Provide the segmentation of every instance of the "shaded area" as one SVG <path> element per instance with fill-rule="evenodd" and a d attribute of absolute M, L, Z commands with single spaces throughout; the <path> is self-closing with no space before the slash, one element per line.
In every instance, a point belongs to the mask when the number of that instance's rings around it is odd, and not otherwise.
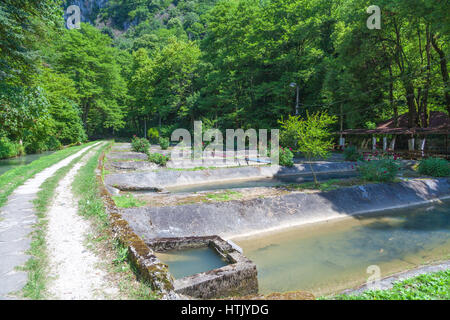
<path fill-rule="evenodd" d="M 227 181 L 204 184 L 188 185 L 183 186 L 166 188 L 166 190 L 172 193 L 185 193 L 205 191 L 209 191 L 227 189 L 252 188 L 257 187 L 271 187 L 287 185 L 296 183 L 313 182 L 314 180 L 312 175 L 304 175 L 298 176 L 280 176 L 272 178 L 254 179 L 250 179 L 235 181 Z M 354 177 L 358 174 L 355 172 L 338 172 L 336 173 L 321 173 L 317 174 L 317 179 L 320 181 L 324 181 L 332 179 L 344 179 Z"/>

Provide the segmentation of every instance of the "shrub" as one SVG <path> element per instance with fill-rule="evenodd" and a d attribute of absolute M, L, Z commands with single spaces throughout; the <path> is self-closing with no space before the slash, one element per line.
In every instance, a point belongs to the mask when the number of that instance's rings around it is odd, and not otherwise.
<path fill-rule="evenodd" d="M 355 161 L 360 160 L 361 156 L 358 151 L 356 147 L 357 146 L 350 146 L 344 149 L 344 156 L 345 160 L 350 161 Z"/>
<path fill-rule="evenodd" d="M 47 147 L 45 141 L 33 139 L 32 141 L 29 141 L 25 143 L 25 150 L 27 154 L 34 154 L 43 152 L 47 150 Z"/>
<path fill-rule="evenodd" d="M 161 166 L 166 166 L 167 163 L 170 159 L 170 157 L 162 154 L 156 153 L 148 153 L 148 160 Z"/>
<path fill-rule="evenodd" d="M 168 149 L 170 144 L 170 140 L 166 138 L 161 137 L 159 140 L 159 143 L 162 150 L 166 150 Z"/>
<path fill-rule="evenodd" d="M 150 144 L 148 140 L 144 138 L 139 138 L 136 136 L 134 136 L 131 143 L 132 147 L 132 150 L 136 152 L 147 153 L 150 147 Z"/>
<path fill-rule="evenodd" d="M 46 149 L 49 150 L 59 150 L 62 148 L 62 144 L 61 143 L 57 138 L 53 136 L 49 136 L 46 142 Z"/>
<path fill-rule="evenodd" d="M 450 174 L 450 166 L 449 161 L 439 158 L 428 158 L 420 161 L 418 169 L 421 174 L 427 175 L 435 177 L 440 177 L 449 176 Z"/>
<path fill-rule="evenodd" d="M 154 144 L 158 144 L 159 142 L 160 135 L 158 129 L 156 128 L 150 128 L 147 133 L 147 136 L 150 142 L 150 143 Z"/>
<path fill-rule="evenodd" d="M 290 149 L 286 148 L 280 148 L 279 151 L 279 164 L 282 166 L 292 167 L 294 164 L 293 159 L 294 155 L 293 153 Z"/>
<path fill-rule="evenodd" d="M 384 182 L 394 181 L 399 169 L 399 166 L 395 160 L 389 159 L 379 159 L 381 160 L 376 160 L 360 161 L 358 166 L 358 170 L 360 173 L 362 178 L 367 181 Z"/>
<path fill-rule="evenodd" d="M 5 159 L 14 157 L 22 155 L 25 153 L 23 146 L 18 143 L 12 142 L 7 138 L 6 137 L 2 137 L 1 139 L 0 137 L 0 159 Z"/>

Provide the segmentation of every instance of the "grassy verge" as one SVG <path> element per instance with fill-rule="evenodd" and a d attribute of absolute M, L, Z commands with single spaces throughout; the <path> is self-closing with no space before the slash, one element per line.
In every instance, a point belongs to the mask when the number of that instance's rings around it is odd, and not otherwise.
<path fill-rule="evenodd" d="M 125 195 L 115 196 L 112 197 L 117 207 L 122 208 L 128 208 L 141 207 L 146 205 L 146 202 L 135 198 L 131 193 L 129 193 Z"/>
<path fill-rule="evenodd" d="M 98 150 L 79 171 L 73 183 L 73 189 L 74 193 L 79 199 L 79 214 L 90 220 L 94 228 L 94 233 L 89 235 L 87 243 L 90 249 L 102 257 L 105 266 L 112 281 L 117 283 L 122 295 L 130 299 L 143 300 L 154 299 L 158 298 L 147 285 L 136 280 L 136 277 L 127 261 L 127 248 L 123 248 L 115 241 L 111 232 L 110 221 L 98 189 L 98 184 L 95 173 L 101 153 L 111 147 L 111 144 L 108 145 Z"/>
<path fill-rule="evenodd" d="M 75 153 L 85 147 L 94 143 L 93 141 L 91 143 L 79 146 L 70 147 L 56 152 L 50 155 L 41 158 L 27 165 L 15 168 L 8 171 L 1 175 L 0 176 L 0 208 L 6 203 L 8 197 L 17 187 L 21 185 L 27 180 L 31 178 L 36 174 L 56 163 Z"/>
<path fill-rule="evenodd" d="M 433 273 L 425 274 L 395 283 L 392 289 L 386 290 L 379 290 L 367 291 L 359 295 L 340 295 L 333 297 L 333 299 L 340 300 L 450 300 L 450 270 Z"/>
<path fill-rule="evenodd" d="M 31 257 L 22 269 L 28 273 L 28 280 L 22 292 L 23 296 L 35 300 L 43 299 L 47 281 L 46 272 L 48 261 L 46 249 L 46 240 L 45 238 L 47 227 L 46 213 L 54 195 L 55 190 L 59 183 L 59 182 L 84 155 L 84 153 L 70 162 L 71 163 L 64 167 L 59 169 L 53 176 L 49 178 L 42 184 L 41 189 L 38 193 L 34 205 L 38 221 L 33 230 L 32 237 L 31 247 L 28 253 Z"/>

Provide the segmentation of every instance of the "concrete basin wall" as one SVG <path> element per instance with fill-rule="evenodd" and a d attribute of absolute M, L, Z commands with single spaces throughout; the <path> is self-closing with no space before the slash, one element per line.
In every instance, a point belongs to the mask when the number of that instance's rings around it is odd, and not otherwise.
<path fill-rule="evenodd" d="M 340 189 L 327 192 L 309 193 L 294 193 L 281 196 L 243 201 L 233 201 L 213 203 L 204 203 L 165 207 L 149 207 L 125 209 L 122 212 L 123 218 L 127 220 L 134 231 L 146 240 L 162 237 L 177 237 L 218 235 L 225 238 L 247 235 L 275 229 L 355 215 L 363 214 L 395 208 L 413 205 L 440 198 L 450 197 L 450 185 L 448 177 L 440 179 L 417 179 L 398 183 L 382 184 L 372 184 Z"/>
<path fill-rule="evenodd" d="M 124 191 L 153 190 L 162 190 L 166 188 L 183 185 L 189 185 L 214 182 L 247 179 L 269 178 L 294 175 L 311 175 L 311 170 L 309 164 L 298 164 L 290 168 L 279 166 L 261 166 L 230 168 L 222 168 L 194 171 L 186 171 L 164 170 L 149 172 L 122 173 L 107 175 L 104 182 L 108 185 Z M 353 164 L 348 162 L 334 163 L 313 163 L 313 168 L 316 173 L 320 173 L 354 171 Z"/>

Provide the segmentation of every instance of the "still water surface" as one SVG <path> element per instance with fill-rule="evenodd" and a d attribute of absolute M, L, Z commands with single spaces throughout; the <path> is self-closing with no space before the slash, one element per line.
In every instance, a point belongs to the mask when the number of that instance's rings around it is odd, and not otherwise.
<path fill-rule="evenodd" d="M 431 261 L 450 259 L 450 200 L 443 203 L 398 210 L 387 211 L 381 214 L 355 218 L 347 218 L 339 221 L 309 225 L 271 234 L 266 234 L 250 238 L 233 240 L 244 249 L 244 254 L 257 264 L 260 291 L 264 293 L 307 290 L 317 295 L 330 294 L 365 283 L 370 275 L 366 271 L 369 266 L 376 265 L 381 268 L 381 276 L 385 277 L 393 273 L 413 268 Z"/>

